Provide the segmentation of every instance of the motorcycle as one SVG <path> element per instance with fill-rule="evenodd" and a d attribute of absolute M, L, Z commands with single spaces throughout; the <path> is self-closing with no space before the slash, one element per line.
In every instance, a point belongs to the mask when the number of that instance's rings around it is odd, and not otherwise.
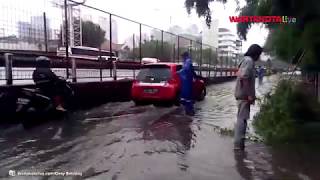
<path fill-rule="evenodd" d="M 30 88 L 22 88 L 22 89 L 18 91 L 16 99 L 16 114 L 22 116 L 24 120 L 25 118 L 31 116 L 29 115 L 36 116 L 40 117 L 39 116 L 55 114 L 64 114 L 65 112 L 57 110 L 52 95 L 47 91 L 49 90 L 44 90 L 38 87 L 34 89 Z M 74 92 L 67 81 L 60 77 L 58 81 L 54 83 L 54 86 L 58 86 L 61 90 L 61 94 L 63 97 L 63 102 L 64 104 L 67 109 L 70 104 L 70 99 L 74 96 Z M 51 87 L 49 87 L 45 89 L 49 89 Z"/>

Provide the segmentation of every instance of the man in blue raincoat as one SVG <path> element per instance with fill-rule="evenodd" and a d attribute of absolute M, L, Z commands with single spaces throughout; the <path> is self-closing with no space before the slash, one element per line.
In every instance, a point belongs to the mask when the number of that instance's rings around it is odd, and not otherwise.
<path fill-rule="evenodd" d="M 192 88 L 193 90 L 193 79 L 194 79 L 196 75 L 193 68 L 192 61 L 188 52 L 184 52 L 181 56 L 182 56 L 183 62 L 183 66 L 179 73 L 181 81 L 181 89 L 180 96 L 182 105 L 184 105 L 185 111 L 187 115 L 189 115 L 193 116 L 195 112 L 194 113 L 194 109 L 193 104 L 194 104 L 193 95 Z"/>

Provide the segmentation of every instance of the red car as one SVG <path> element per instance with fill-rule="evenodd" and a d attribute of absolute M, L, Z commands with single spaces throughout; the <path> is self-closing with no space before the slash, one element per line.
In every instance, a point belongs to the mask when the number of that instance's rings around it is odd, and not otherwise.
<path fill-rule="evenodd" d="M 146 103 L 150 103 L 167 102 L 179 105 L 179 95 L 181 84 L 179 76 L 177 73 L 182 67 L 182 65 L 174 63 L 150 63 L 142 66 L 137 76 L 132 85 L 131 95 L 133 100 L 137 105 Z M 206 88 L 205 83 L 199 75 L 198 77 L 194 79 L 193 89 L 194 95 L 194 99 L 199 100 L 199 101 L 204 99 L 206 95 Z"/>

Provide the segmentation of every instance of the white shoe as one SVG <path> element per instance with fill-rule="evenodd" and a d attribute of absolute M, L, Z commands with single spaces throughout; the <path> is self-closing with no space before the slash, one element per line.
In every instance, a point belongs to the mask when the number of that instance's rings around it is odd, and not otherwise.
<path fill-rule="evenodd" d="M 61 106 L 63 105 L 58 105 L 56 108 L 56 110 L 64 112 L 68 111 L 66 109 Z"/>

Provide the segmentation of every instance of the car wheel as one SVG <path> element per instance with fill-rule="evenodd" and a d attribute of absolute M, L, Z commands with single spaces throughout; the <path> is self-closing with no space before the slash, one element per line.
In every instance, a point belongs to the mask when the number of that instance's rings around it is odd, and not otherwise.
<path fill-rule="evenodd" d="M 174 105 L 176 106 L 180 106 L 180 98 L 179 94 L 177 94 L 173 102 Z"/>
<path fill-rule="evenodd" d="M 145 104 L 144 102 L 135 100 L 134 102 L 136 106 L 141 106 Z"/>
<path fill-rule="evenodd" d="M 199 97 L 199 101 L 201 101 L 205 99 L 206 93 L 206 89 L 204 86 L 204 88 L 201 92 L 200 96 Z"/>
<path fill-rule="evenodd" d="M 172 102 L 171 101 L 167 101 L 165 102 L 160 102 L 154 103 L 152 104 L 156 107 L 171 107 L 172 106 Z"/>

